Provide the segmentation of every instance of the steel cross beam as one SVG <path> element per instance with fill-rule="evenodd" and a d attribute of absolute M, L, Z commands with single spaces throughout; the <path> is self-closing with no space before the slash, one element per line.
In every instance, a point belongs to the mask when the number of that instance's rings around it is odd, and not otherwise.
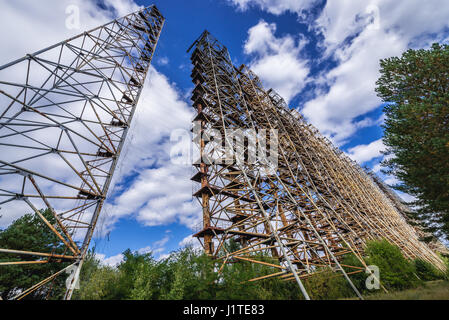
<path fill-rule="evenodd" d="M 48 229 L 58 237 L 62 249 L 47 253 L 44 247 L 39 253 L 31 251 L 26 248 L 0 248 L 0 254 L 11 254 L 12 260 L 1 265 L 74 261 L 75 276 L 64 298 L 70 299 L 106 197 L 132 121 L 165 20 L 156 6 L 152 5 L 106 24 L 0 67 L 0 204 L 4 211 L 18 214 L 17 210 L 26 210 L 18 205 L 23 202 L 47 225 Z M 19 299 L 39 289 L 62 272 L 58 272 L 14 297 Z M 52 224 L 43 214 L 42 208 L 51 213 Z M 23 255 L 37 257 L 32 261 L 21 261 Z M 67 269 L 61 264 L 61 270 Z"/>

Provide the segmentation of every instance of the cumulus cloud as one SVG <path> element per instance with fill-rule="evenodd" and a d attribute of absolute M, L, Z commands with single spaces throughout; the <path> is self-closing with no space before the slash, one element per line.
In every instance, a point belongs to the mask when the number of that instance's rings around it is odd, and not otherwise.
<path fill-rule="evenodd" d="M 163 238 L 155 242 L 148 246 L 138 249 L 136 253 L 143 254 L 151 253 L 154 258 L 159 260 L 164 259 L 170 255 L 164 251 L 166 251 L 166 245 L 170 239 L 170 235 L 166 234 Z M 104 254 L 100 253 L 95 253 L 95 256 L 100 262 L 103 265 L 114 267 L 118 266 L 124 260 L 124 256 L 122 253 L 108 257 Z"/>
<path fill-rule="evenodd" d="M 318 1 L 314 0 L 228 0 L 228 2 L 236 6 L 239 10 L 244 11 L 252 7 L 259 7 L 259 8 L 275 15 L 279 15 L 287 11 L 296 13 L 300 13 L 308 9 L 314 5 Z"/>
<path fill-rule="evenodd" d="M 161 66 L 164 66 L 169 64 L 169 60 L 168 57 L 164 57 L 166 56 L 162 57 L 158 59 L 157 60 L 157 64 Z"/>
<path fill-rule="evenodd" d="M 142 8 L 142 6 L 137 5 L 134 0 L 104 0 L 104 4 L 108 7 L 114 11 L 114 15 L 118 17 L 121 17 L 138 10 Z M 73 3 L 73 1 L 70 2 Z"/>
<path fill-rule="evenodd" d="M 382 157 L 382 152 L 385 148 L 381 138 L 369 144 L 363 145 L 359 145 L 349 149 L 347 154 L 354 160 L 358 162 L 361 165 L 376 158 Z"/>
<path fill-rule="evenodd" d="M 392 185 L 392 186 L 396 185 L 400 183 L 400 179 L 399 181 L 396 177 L 391 176 L 387 176 L 385 180 L 383 181 L 388 185 Z"/>
<path fill-rule="evenodd" d="M 406 49 L 406 45 L 396 34 L 385 34 L 381 36 L 374 30 L 366 29 L 349 47 L 341 48 L 334 54 L 339 57 L 339 65 L 327 73 L 325 77 L 326 84 L 330 87 L 329 91 L 306 103 L 302 111 L 306 118 L 320 129 L 322 133 L 332 138 L 338 145 L 356 132 L 361 125 L 354 119 L 379 107 L 381 103 L 375 92 L 375 83 L 379 76 L 379 59 L 402 53 Z"/>
<path fill-rule="evenodd" d="M 247 39 L 244 46 L 244 52 L 254 57 L 249 66 L 260 78 L 265 86 L 275 89 L 287 102 L 296 95 L 304 88 L 309 71 L 306 60 L 301 59 L 300 55 L 301 51 L 306 43 L 305 39 L 301 37 L 297 40 L 293 37 L 289 35 L 279 38 L 275 36 L 276 28 L 276 24 L 273 23 L 269 24 L 262 19 L 258 24 L 249 29 Z"/>
<path fill-rule="evenodd" d="M 101 231 L 108 232 L 119 218 L 126 216 L 132 216 L 144 225 L 149 226 L 165 225 L 176 222 L 192 228 L 199 221 L 201 212 L 198 204 L 192 198 L 191 166 L 174 164 L 170 160 L 170 150 L 174 145 L 170 140 L 171 133 L 175 130 L 189 131 L 193 112 L 174 85 L 170 83 L 167 77 L 151 68 L 148 82 L 145 87 L 130 131 L 129 137 L 115 176 L 111 193 L 111 199 L 105 206 L 107 220 L 102 221 Z"/>
<path fill-rule="evenodd" d="M 122 261 L 123 263 L 124 257 L 121 253 L 107 258 L 106 257 L 104 254 L 97 254 L 95 255 L 102 265 L 113 267 L 117 267 Z"/>
<path fill-rule="evenodd" d="M 186 237 L 181 241 L 179 242 L 179 246 L 182 247 L 190 246 L 194 248 L 201 248 L 201 245 L 197 238 L 192 237 L 192 235 L 190 235 Z"/>
<path fill-rule="evenodd" d="M 372 169 L 373 172 L 375 173 L 379 173 L 382 169 L 381 163 L 378 163 L 374 165 Z"/>
<path fill-rule="evenodd" d="M 167 253 L 164 253 L 166 250 L 165 246 L 168 242 L 170 239 L 170 235 L 166 235 L 161 239 L 157 241 L 156 241 L 151 245 L 137 250 L 138 253 L 143 254 L 150 253 L 157 259 L 166 254 Z"/>
<path fill-rule="evenodd" d="M 322 55 L 317 57 L 318 61 L 332 61 L 336 66 L 321 71 L 317 76 L 306 73 L 302 83 L 312 83 L 314 97 L 296 108 L 326 136 L 339 146 L 344 146 L 359 129 L 379 125 L 385 120 L 383 115 L 378 119 L 369 118 L 367 114 L 380 107 L 382 102 L 375 94 L 375 82 L 379 78 L 380 60 L 388 57 L 399 56 L 409 48 L 427 48 L 434 42 L 448 43 L 449 9 L 445 0 L 432 0 L 423 2 L 418 0 L 403 1 L 385 0 L 354 1 L 350 0 L 327 1 L 318 16 L 309 9 L 323 1 L 302 1 L 228 0 L 240 10 L 247 10 L 253 6 L 277 15 L 287 12 L 296 12 L 302 22 L 307 15 L 311 36 L 319 36 L 318 48 L 322 50 Z M 265 84 L 280 78 L 276 73 L 270 74 L 270 63 L 276 66 L 276 61 L 268 61 L 270 47 L 267 43 L 272 40 L 275 29 L 272 25 L 259 23 L 258 28 L 253 27 L 249 30 L 250 36 L 245 47 L 246 54 L 259 54 L 259 60 L 268 62 L 261 66 L 254 60 L 252 66 L 256 73 L 261 72 L 261 77 Z M 381 161 L 384 147 L 380 139 L 371 143 L 354 147 L 348 150 L 348 155 L 361 164 L 377 158 Z M 292 91 L 287 82 L 271 85 L 288 99 L 297 92 Z M 389 176 L 383 177 L 387 183 L 396 184 L 397 180 Z M 376 172 L 380 172 L 382 166 L 378 162 L 372 169 Z M 400 194 L 405 199 L 410 200 L 410 195 Z M 288 38 L 298 35 L 292 34 L 283 37 Z M 287 76 L 289 71 L 281 71 Z"/>
<path fill-rule="evenodd" d="M 45 0 L 37 1 L 17 0 L 15 1 L 2 1 L 2 9 L 0 13 L 0 25 L 3 30 L 8 30 L 8 32 L 3 32 L 1 36 L 3 45 L 0 56 L 0 66 L 23 56 L 28 53 L 32 53 L 42 49 L 108 22 L 113 19 L 120 17 L 135 11 L 142 7 L 137 5 L 131 0 L 105 0 L 106 10 L 99 8 L 95 1 L 85 0 Z M 66 11 L 68 7 L 76 7 L 79 12 L 79 25 L 68 29 L 66 23 L 70 18 L 71 11 Z M 22 36 L 27 35 L 26 42 Z"/>
<path fill-rule="evenodd" d="M 379 60 L 385 58 L 399 55 L 407 49 L 430 46 L 433 41 L 447 41 L 447 29 L 449 25 L 449 8 L 444 0 L 432 0 L 424 2 L 417 0 L 412 0 L 404 2 L 391 0 L 378 0 L 362 1 L 343 0 L 339 1 L 327 1 L 315 20 L 309 21 L 309 31 L 313 34 L 322 36 L 322 40 L 318 45 L 324 52 L 320 60 L 331 59 L 336 62 L 336 66 L 312 78 L 308 73 L 304 63 L 294 54 L 283 55 L 289 50 L 278 50 L 275 55 L 268 44 L 274 39 L 275 25 L 262 22 L 249 30 L 249 37 L 244 51 L 249 54 L 258 54 L 259 58 L 250 65 L 260 76 L 266 85 L 272 86 L 288 100 L 303 89 L 303 84 L 309 81 L 316 85 L 315 97 L 299 107 L 307 119 L 334 142 L 343 146 L 358 129 L 376 124 L 354 120 L 380 106 L 381 100 L 374 94 L 375 83 L 379 76 Z M 278 15 L 288 11 L 297 13 L 301 19 L 307 12 L 309 17 L 315 17 L 310 9 L 323 2 L 319 0 L 293 0 L 289 1 L 261 0 L 228 0 L 240 10 L 247 10 L 252 7 L 257 7 L 270 13 Z M 297 35 L 287 35 L 277 41 L 276 45 Z M 294 74 L 301 75 L 294 78 Z"/>
<path fill-rule="evenodd" d="M 337 66 L 327 72 L 322 79 L 330 89 L 324 92 L 317 92 L 316 98 L 306 103 L 302 111 L 304 115 L 326 135 L 330 137 L 338 144 L 344 144 L 350 136 L 356 132 L 360 125 L 354 119 L 379 107 L 381 102 L 375 93 L 375 83 L 379 76 L 379 60 L 388 57 L 401 55 L 407 48 L 415 46 L 427 46 L 432 40 L 439 40 L 440 34 L 449 24 L 449 9 L 444 0 L 399 2 L 390 0 L 373 0 L 368 2 L 358 1 L 327 1 L 326 5 L 314 26 L 315 30 L 324 36 L 324 40 L 321 44 L 325 50 L 325 57 L 333 57 L 337 62 Z"/>

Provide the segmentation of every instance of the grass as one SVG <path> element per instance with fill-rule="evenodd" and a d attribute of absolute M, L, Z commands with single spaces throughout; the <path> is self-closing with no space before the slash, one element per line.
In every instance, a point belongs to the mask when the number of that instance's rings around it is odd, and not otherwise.
<path fill-rule="evenodd" d="M 441 281 L 432 281 L 424 283 L 422 286 L 412 289 L 402 291 L 392 292 L 387 293 L 383 292 L 375 293 L 364 296 L 365 300 L 449 300 L 449 281 L 439 280 Z"/>

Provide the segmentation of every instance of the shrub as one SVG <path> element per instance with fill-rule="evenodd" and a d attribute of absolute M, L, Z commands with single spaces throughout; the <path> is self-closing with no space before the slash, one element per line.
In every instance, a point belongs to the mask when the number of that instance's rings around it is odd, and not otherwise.
<path fill-rule="evenodd" d="M 421 280 L 426 281 L 430 281 L 442 279 L 444 278 L 444 274 L 438 270 L 431 264 L 423 260 L 419 259 L 415 259 L 414 262 L 416 273 Z"/>
<path fill-rule="evenodd" d="M 306 289 L 312 299 L 317 300 L 335 300 L 341 298 L 350 297 L 354 295 L 354 293 L 344 277 L 342 275 L 340 272 L 336 273 L 329 268 L 322 268 L 321 270 L 317 270 L 317 273 L 313 274 L 313 275 L 306 279 L 305 284 Z"/>
<path fill-rule="evenodd" d="M 341 264 L 346 272 L 349 273 L 356 271 L 354 268 L 346 267 L 347 266 L 352 266 L 356 267 L 363 268 L 363 271 L 361 272 L 351 274 L 350 277 L 351 280 L 357 289 L 362 293 L 369 290 L 366 287 L 366 280 L 368 276 L 363 265 L 356 256 L 352 253 L 344 256 L 343 261 L 342 259 Z"/>
<path fill-rule="evenodd" d="M 379 267 L 381 283 L 388 289 L 398 289 L 400 290 L 410 288 L 417 286 L 420 282 L 417 276 L 414 264 L 406 259 L 402 254 L 400 249 L 396 246 L 391 244 L 385 240 L 379 241 L 371 241 L 367 243 L 367 247 L 365 252 L 367 257 L 366 260 L 369 265 L 374 265 Z"/>

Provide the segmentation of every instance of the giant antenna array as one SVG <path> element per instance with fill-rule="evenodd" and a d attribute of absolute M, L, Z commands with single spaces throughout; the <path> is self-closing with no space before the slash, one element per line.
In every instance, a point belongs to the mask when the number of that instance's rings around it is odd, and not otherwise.
<path fill-rule="evenodd" d="M 194 163 L 195 173 L 192 178 L 197 184 L 194 194 L 202 206 L 203 223 L 193 236 L 199 239 L 206 253 L 222 264 L 245 261 L 272 267 L 273 273 L 249 281 L 279 277 L 285 280 L 296 280 L 306 299 L 308 298 L 301 281 L 326 265 L 345 277 L 358 296 L 362 298 L 348 276 L 353 273 L 365 272 L 365 268 L 341 265 L 342 258 L 348 254 L 354 254 L 364 266 L 363 253 L 367 241 L 383 238 L 400 247 L 405 257 L 412 259 L 418 257 L 444 270 L 444 263 L 426 244 L 420 241 L 417 231 L 406 222 L 404 218 L 385 194 L 364 170 L 324 137 L 295 110 L 291 110 L 280 96 L 272 89 L 266 91 L 257 76 L 243 64 L 239 69 L 233 65 L 227 48 L 217 41 L 209 32 L 205 31 L 189 50 L 193 49 L 191 60 L 193 64 L 192 79 L 195 86 L 192 95 L 193 106 L 197 113 L 194 119 L 194 141 L 198 148 L 198 158 Z M 237 130 L 256 132 L 271 130 L 276 134 L 268 139 L 268 133 L 256 136 L 257 141 L 264 140 L 269 148 L 276 147 L 278 151 L 276 167 L 250 155 L 256 149 L 252 139 L 234 139 Z M 238 243 L 238 247 L 226 245 L 231 241 Z M 240 156 L 234 150 L 241 150 Z M 230 151 L 224 147 L 231 146 Z"/>

